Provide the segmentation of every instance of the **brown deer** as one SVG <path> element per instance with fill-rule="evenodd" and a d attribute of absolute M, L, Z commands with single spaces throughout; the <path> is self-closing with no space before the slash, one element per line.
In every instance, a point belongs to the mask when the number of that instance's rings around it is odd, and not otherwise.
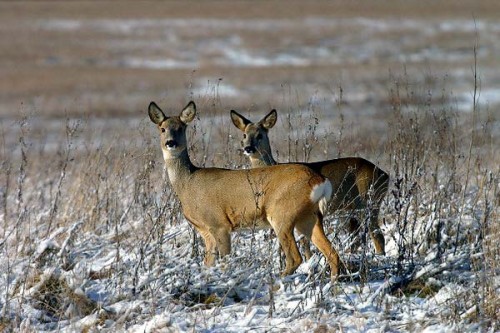
<path fill-rule="evenodd" d="M 194 102 L 189 102 L 178 116 L 167 117 L 155 103 L 151 102 L 148 109 L 151 121 L 157 125 L 160 133 L 160 142 L 170 184 L 180 201 L 184 215 L 204 239 L 205 247 L 205 265 L 213 265 L 217 255 L 224 256 L 229 254 L 231 250 L 230 232 L 247 228 L 272 228 L 277 236 L 286 258 L 286 265 L 282 275 L 292 274 L 301 263 L 302 259 L 294 237 L 294 229 L 311 240 L 325 256 L 330 266 L 332 280 L 337 276 L 339 269 L 339 256 L 325 235 L 322 224 L 322 218 L 332 191 L 331 183 L 324 177 L 314 172 L 309 167 L 298 165 L 284 165 L 246 170 L 232 170 L 217 168 L 201 168 L 193 165 L 188 155 L 186 132 L 187 125 L 195 118 L 196 107 Z"/>
<path fill-rule="evenodd" d="M 349 232 L 353 235 L 355 240 L 352 244 L 351 250 L 355 250 L 359 245 L 359 232 L 361 227 L 359 214 L 364 221 L 363 212 L 368 211 L 369 227 L 369 233 L 372 239 L 377 254 L 385 254 L 385 240 L 378 223 L 378 216 L 381 203 L 388 190 L 389 180 L 388 174 L 366 159 L 355 157 L 348 157 L 309 163 L 299 163 L 309 167 L 329 179 L 335 191 L 329 203 L 329 212 L 332 213 L 339 210 L 349 210 L 356 213 L 357 217 L 351 217 L 348 226 Z M 252 122 L 233 110 L 231 112 L 231 118 L 234 125 L 244 133 L 242 143 L 244 153 L 250 160 L 251 166 L 255 168 L 266 166 L 278 165 L 272 155 L 268 134 L 269 130 L 274 126 L 277 120 L 277 113 L 274 109 L 257 123 Z"/>

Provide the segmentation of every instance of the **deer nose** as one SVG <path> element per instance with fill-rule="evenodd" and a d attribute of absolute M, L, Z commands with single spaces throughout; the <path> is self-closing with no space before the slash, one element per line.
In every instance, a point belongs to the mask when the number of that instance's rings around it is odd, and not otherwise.
<path fill-rule="evenodd" d="M 168 140 L 165 142 L 165 146 L 168 148 L 175 148 L 177 146 L 177 142 L 174 140 Z"/>
<path fill-rule="evenodd" d="M 247 147 L 243 147 L 245 148 L 243 149 L 246 154 L 252 154 L 256 152 L 255 148 L 252 146 L 245 146 Z"/>

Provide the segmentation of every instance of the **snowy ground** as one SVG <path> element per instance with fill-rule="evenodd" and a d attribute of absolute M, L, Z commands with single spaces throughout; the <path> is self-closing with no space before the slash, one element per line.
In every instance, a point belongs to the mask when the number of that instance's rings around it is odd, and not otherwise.
<path fill-rule="evenodd" d="M 356 274 L 332 284 L 322 272 L 325 267 L 320 263 L 314 268 L 314 257 L 300 268 L 298 273 L 282 279 L 278 277 L 277 243 L 263 240 L 264 233 L 237 236 L 235 253 L 214 268 L 200 266 L 200 256 L 192 256 L 192 232 L 185 223 L 166 229 L 160 239 L 150 235 L 157 230 L 143 230 L 144 221 L 137 221 L 131 225 L 120 227 L 120 233 L 136 233 L 142 230 L 146 232 L 134 246 L 116 245 L 116 232 L 99 235 L 81 232 L 82 222 L 57 230 L 44 240 L 32 244 L 34 254 L 21 258 L 3 258 L 3 273 L 1 289 L 9 292 L 8 303 L 2 298 L 4 315 L 26 330 L 30 329 L 69 332 L 85 330 L 143 332 L 170 331 L 236 332 L 247 331 L 310 331 L 322 328 L 349 332 L 366 331 L 424 331 L 428 332 L 475 331 L 484 328 L 481 323 L 471 319 L 478 316 L 480 298 L 473 291 L 482 274 L 472 270 L 470 251 L 466 249 L 446 252 L 439 261 L 435 260 L 436 253 L 428 250 L 426 258 L 417 258 L 410 269 L 409 263 L 402 263 L 403 271 L 397 271 L 395 249 L 391 249 L 387 258 L 366 258 L 369 269 L 367 280 L 362 282 Z M 406 278 L 416 282 L 416 286 L 408 289 Z M 493 283 L 496 289 L 500 288 L 497 274 Z M 490 323 L 492 332 L 499 329 L 496 324 Z"/>

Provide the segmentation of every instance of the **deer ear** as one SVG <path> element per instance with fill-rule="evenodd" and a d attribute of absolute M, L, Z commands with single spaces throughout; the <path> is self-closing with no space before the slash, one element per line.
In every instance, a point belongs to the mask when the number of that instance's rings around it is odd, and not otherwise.
<path fill-rule="evenodd" d="M 152 122 L 158 125 L 162 122 L 167 119 L 167 118 L 163 112 L 158 106 L 155 102 L 151 102 L 148 108 L 148 113 L 150 118 Z"/>
<path fill-rule="evenodd" d="M 273 110 L 271 110 L 269 114 L 268 114 L 261 120 L 259 122 L 265 129 L 269 129 L 273 127 L 276 123 L 277 119 L 277 112 L 274 108 Z"/>
<path fill-rule="evenodd" d="M 247 119 L 235 111 L 233 110 L 230 111 L 231 119 L 232 121 L 235 126 L 242 131 L 244 131 L 247 125 L 251 123 L 251 121 Z"/>
<path fill-rule="evenodd" d="M 193 120 L 196 114 L 196 106 L 194 102 L 192 101 L 191 100 L 181 112 L 180 116 L 180 120 L 184 123 L 187 124 Z"/>

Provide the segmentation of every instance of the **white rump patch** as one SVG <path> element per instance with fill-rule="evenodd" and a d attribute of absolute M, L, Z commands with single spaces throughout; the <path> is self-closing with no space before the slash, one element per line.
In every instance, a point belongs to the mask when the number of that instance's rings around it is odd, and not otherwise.
<path fill-rule="evenodd" d="M 310 195 L 310 198 L 312 202 L 316 203 L 325 196 L 328 201 L 330 199 L 333 191 L 332 186 L 329 180 L 325 179 L 326 180 L 322 183 L 314 186 Z"/>
<path fill-rule="evenodd" d="M 333 189 L 331 183 L 328 179 L 324 179 L 326 180 L 322 183 L 314 186 L 310 195 L 310 198 L 313 203 L 319 203 L 320 212 L 324 215 L 327 209 L 328 203 L 330 199 L 333 192 Z"/>

